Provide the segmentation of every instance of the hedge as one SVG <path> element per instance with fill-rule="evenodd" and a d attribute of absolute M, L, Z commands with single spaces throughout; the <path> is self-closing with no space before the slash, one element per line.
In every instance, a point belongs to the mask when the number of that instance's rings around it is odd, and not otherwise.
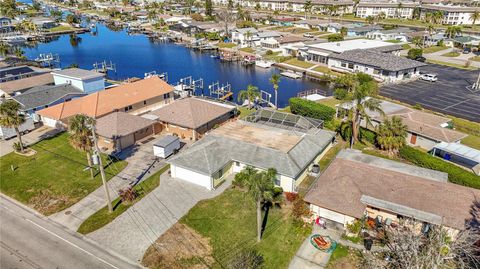
<path fill-rule="evenodd" d="M 455 165 L 442 160 L 429 154 L 408 146 L 406 146 L 401 148 L 399 152 L 401 157 L 406 160 L 412 163 L 421 167 L 436 170 L 443 172 L 448 173 L 448 178 L 450 182 L 469 187 L 480 189 L 480 177 L 459 167 Z"/>
<path fill-rule="evenodd" d="M 316 102 L 304 99 L 295 97 L 296 98 L 290 98 L 289 101 L 290 109 L 293 114 L 297 114 L 302 116 L 309 117 L 317 119 L 320 119 L 324 121 L 332 121 L 336 112 L 333 108 Z"/>

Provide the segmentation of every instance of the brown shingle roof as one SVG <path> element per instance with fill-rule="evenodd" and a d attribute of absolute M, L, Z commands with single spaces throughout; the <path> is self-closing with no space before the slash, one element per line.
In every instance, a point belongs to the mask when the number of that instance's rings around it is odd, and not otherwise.
<path fill-rule="evenodd" d="M 168 123 L 192 129 L 195 129 L 202 126 L 215 119 L 228 113 L 234 109 L 233 106 L 217 103 L 213 101 L 210 101 L 197 98 L 186 98 L 174 102 L 157 110 L 151 112 L 151 114 L 158 116 L 158 120 Z"/>
<path fill-rule="evenodd" d="M 138 116 L 133 115 L 123 112 L 114 112 L 116 113 L 111 113 L 96 120 L 96 132 L 101 136 L 108 138 L 113 138 L 125 136 L 150 126 L 154 123 L 154 121 Z"/>
<path fill-rule="evenodd" d="M 0 90 L 10 95 L 11 94 L 18 91 L 22 91 L 36 86 L 41 86 L 51 84 L 53 84 L 54 80 L 52 75 L 48 73 L 43 74 L 16 80 L 9 81 L 1 83 L 0 84 Z"/>
<path fill-rule="evenodd" d="M 443 217 L 443 225 L 458 229 L 464 229 L 465 221 L 471 218 L 470 211 L 472 206 L 480 197 L 480 190 L 475 189 L 437 180 L 430 179 L 420 175 L 429 173 L 427 169 L 423 172 L 411 173 L 412 169 L 416 171 L 420 168 L 367 155 L 349 150 L 343 150 L 322 174 L 313 187 L 306 195 L 305 200 L 309 203 L 350 216 L 359 218 L 363 216 L 366 206 L 360 200 L 363 195 L 372 197 Z M 355 155 L 360 158 L 378 159 L 388 165 L 383 166 L 342 157 L 344 152 Z M 404 167 L 404 171 L 395 168 Z"/>
<path fill-rule="evenodd" d="M 112 112 L 118 109 L 122 109 L 126 107 L 164 94 L 173 92 L 174 88 L 158 77 L 151 77 L 136 82 L 123 84 L 119 86 L 96 92 L 87 96 L 63 103 L 38 111 L 41 116 L 53 119 L 60 120 L 65 119 L 77 114 L 84 114 L 91 117 L 97 118 Z"/>

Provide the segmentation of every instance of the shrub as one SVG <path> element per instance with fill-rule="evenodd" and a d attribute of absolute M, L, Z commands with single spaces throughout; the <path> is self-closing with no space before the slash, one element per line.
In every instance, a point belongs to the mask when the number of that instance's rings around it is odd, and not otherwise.
<path fill-rule="evenodd" d="M 267 50 L 265 54 L 268 55 L 272 55 L 273 53 L 273 51 L 271 50 Z"/>
<path fill-rule="evenodd" d="M 285 196 L 288 202 L 292 202 L 296 200 L 298 198 L 298 194 L 293 192 L 285 192 Z"/>
<path fill-rule="evenodd" d="M 132 203 L 138 195 L 137 191 L 132 187 L 130 186 L 123 189 L 119 190 L 119 196 L 124 203 Z"/>
<path fill-rule="evenodd" d="M 297 219 L 300 219 L 305 216 L 308 216 L 310 213 L 309 207 L 307 205 L 303 200 L 304 199 L 297 199 L 293 202 L 292 213 L 293 217 Z"/>
<path fill-rule="evenodd" d="M 324 121 L 331 121 L 334 117 L 335 113 L 335 109 L 325 105 L 317 103 L 313 101 L 295 97 L 296 98 L 290 98 L 289 101 L 290 108 L 292 113 L 300 115 L 317 119 L 320 119 Z"/>
<path fill-rule="evenodd" d="M 414 109 L 421 110 L 423 109 L 421 105 L 422 104 L 416 103 L 413 107 Z"/>
<path fill-rule="evenodd" d="M 444 161 L 438 158 L 411 147 L 405 146 L 400 149 L 399 153 L 402 158 L 414 164 L 424 168 L 436 170 L 448 173 L 448 177 L 450 182 L 469 187 L 480 189 L 480 177 L 461 168 L 453 164 Z"/>
<path fill-rule="evenodd" d="M 334 90 L 334 96 L 336 99 L 343 100 L 347 97 L 348 91 L 346 89 L 342 88 L 338 88 Z"/>
<path fill-rule="evenodd" d="M 359 136 L 360 140 L 364 141 L 368 141 L 369 143 L 374 144 L 376 143 L 376 133 L 368 129 L 361 127 L 360 129 Z"/>
<path fill-rule="evenodd" d="M 355 234 L 359 234 L 360 231 L 362 227 L 362 221 L 360 220 L 356 220 L 351 223 L 348 223 L 347 225 L 347 229 L 350 233 Z"/>
<path fill-rule="evenodd" d="M 423 53 L 423 50 L 419 48 L 413 48 L 408 51 L 408 53 L 407 58 L 412 59 L 416 59 L 417 57 L 421 57 Z"/>
<path fill-rule="evenodd" d="M 192 13 L 190 17 L 194 20 L 197 21 L 204 21 L 204 19 L 202 15 L 197 13 L 194 13 L 193 15 Z"/>
<path fill-rule="evenodd" d="M 12 146 L 12 148 L 13 148 L 15 152 L 19 152 L 21 151 L 20 142 L 14 142 Z M 24 143 L 23 146 L 24 150 L 26 146 L 25 145 Z"/>
<path fill-rule="evenodd" d="M 327 38 L 328 42 L 333 42 L 342 41 L 344 40 L 344 36 L 340 34 L 330 34 L 332 35 L 328 35 Z"/>
<path fill-rule="evenodd" d="M 245 182 L 248 177 L 248 175 L 244 173 L 240 172 L 240 173 L 235 174 L 234 180 L 232 182 L 233 185 L 239 187 L 243 187 Z"/>

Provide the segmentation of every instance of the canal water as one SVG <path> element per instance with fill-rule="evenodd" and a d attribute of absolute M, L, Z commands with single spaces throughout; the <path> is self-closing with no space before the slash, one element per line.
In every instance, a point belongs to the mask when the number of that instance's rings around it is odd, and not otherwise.
<path fill-rule="evenodd" d="M 158 73 L 167 72 L 169 83 L 175 84 L 182 78 L 191 76 L 195 79 L 203 78 L 205 87 L 205 93 L 208 94 L 208 85 L 218 81 L 221 84 L 230 83 L 235 94 L 234 98 L 236 102 L 236 93 L 251 84 L 262 90 L 272 94 L 272 104 L 274 100 L 274 91 L 269 81 L 272 74 L 280 71 L 274 68 L 266 69 L 253 66 L 245 67 L 238 63 L 226 63 L 214 58 L 210 54 L 191 50 L 183 46 L 172 43 L 154 42 L 144 35 L 128 35 L 125 30 L 113 31 L 102 24 L 98 24 L 96 34 L 88 33 L 78 35 L 76 40 L 67 35 L 61 36 L 47 43 L 40 43 L 24 48 L 26 56 L 30 59 L 34 59 L 42 53 L 51 53 L 59 55 L 62 68 L 76 63 L 80 68 L 93 69 L 93 64 L 104 60 L 113 62 L 116 66 L 116 73 L 110 72 L 111 79 L 124 79 L 130 77 L 136 77 L 143 78 L 146 72 L 154 71 Z M 324 85 L 305 79 L 294 80 L 282 76 L 279 86 L 278 102 L 280 107 L 287 106 L 289 98 L 295 96 L 300 91 L 317 88 L 324 88 Z"/>

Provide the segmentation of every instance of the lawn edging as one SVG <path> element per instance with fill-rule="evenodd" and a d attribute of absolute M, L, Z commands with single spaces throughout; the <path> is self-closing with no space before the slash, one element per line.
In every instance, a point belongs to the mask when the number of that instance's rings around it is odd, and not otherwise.
<path fill-rule="evenodd" d="M 112 213 L 108 213 L 107 205 L 86 219 L 80 226 L 77 231 L 82 234 L 87 234 L 97 230 L 105 226 L 111 222 L 127 210 L 133 205 L 138 202 L 149 193 L 159 186 L 160 182 L 160 176 L 170 168 L 170 164 L 167 164 L 158 171 L 146 179 L 142 181 L 133 188 L 139 193 L 137 197 L 134 202 L 127 204 L 122 203 L 120 197 L 116 198 L 112 203 L 114 209 Z"/>

